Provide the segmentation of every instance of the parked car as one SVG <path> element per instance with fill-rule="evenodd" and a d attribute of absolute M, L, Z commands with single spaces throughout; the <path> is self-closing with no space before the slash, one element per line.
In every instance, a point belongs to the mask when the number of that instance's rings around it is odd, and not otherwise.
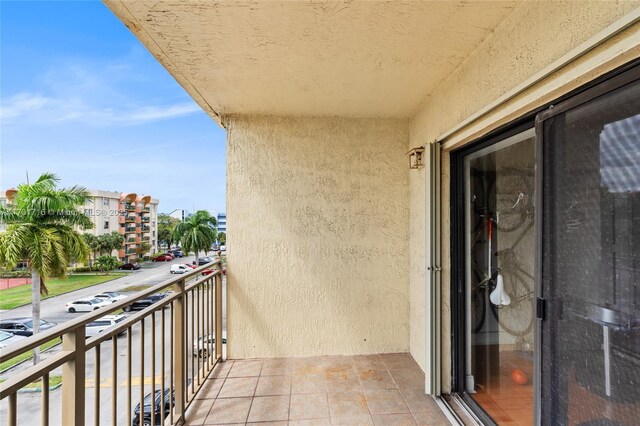
<path fill-rule="evenodd" d="M 203 276 L 209 275 L 216 271 L 215 269 L 207 269 L 203 271 L 202 271 L 201 275 L 205 275 Z M 222 271 L 222 275 L 226 275 L 226 268 L 223 268 Z"/>
<path fill-rule="evenodd" d="M 23 336 L 31 336 L 33 333 L 33 323 L 32 318 L 14 318 L 12 319 L 7 319 L 0 321 L 0 330 L 12 333 L 13 334 Z M 44 320 L 40 320 L 40 331 L 42 331 L 53 327 L 58 324 L 50 322 Z"/>
<path fill-rule="evenodd" d="M 134 302 L 130 305 L 125 306 L 123 309 L 125 312 L 129 312 L 133 310 L 141 310 L 146 308 L 163 299 L 168 294 L 164 293 L 157 293 L 159 294 L 150 295 L 143 299 L 138 300 Z"/>
<path fill-rule="evenodd" d="M 97 320 L 87 324 L 85 328 L 85 334 L 87 338 L 94 336 L 107 329 L 128 318 L 124 315 L 107 315 Z M 124 331 L 118 334 L 123 334 L 127 331 Z"/>
<path fill-rule="evenodd" d="M 171 253 L 174 257 L 175 258 L 180 258 L 184 257 L 184 253 L 180 250 L 172 250 L 168 252 Z"/>
<path fill-rule="evenodd" d="M 5 331 L 0 331 L 0 349 L 2 349 L 8 346 L 19 342 L 25 339 L 26 337 L 24 336 L 16 335 L 12 333 Z"/>
<path fill-rule="evenodd" d="M 219 251 L 226 251 L 226 245 L 221 245 L 219 249 L 221 250 Z"/>
<path fill-rule="evenodd" d="M 182 264 L 192 269 L 195 269 L 196 267 L 195 265 L 191 264 L 184 263 Z"/>
<path fill-rule="evenodd" d="M 158 256 L 153 259 L 154 262 L 163 261 L 170 261 L 173 259 L 170 255 L 164 254 Z"/>
<path fill-rule="evenodd" d="M 209 334 L 208 338 L 202 337 L 198 340 L 198 343 L 194 343 L 193 348 L 193 355 L 200 357 L 207 357 L 208 344 L 215 345 L 215 336 Z M 227 344 L 226 331 L 222 331 L 222 343 Z"/>
<path fill-rule="evenodd" d="M 171 265 L 170 269 L 170 273 L 175 274 L 182 274 L 188 272 L 192 270 L 192 268 L 187 266 L 183 264 L 174 264 L 176 265 Z"/>
<path fill-rule="evenodd" d="M 125 270 L 137 270 L 141 268 L 141 266 L 137 263 L 133 262 L 135 263 L 126 263 L 120 267 L 120 269 Z"/>
<path fill-rule="evenodd" d="M 169 415 L 171 406 L 174 402 L 173 392 L 168 387 L 164 391 L 164 403 L 162 403 L 162 393 L 160 389 L 154 390 L 153 407 L 155 418 L 155 425 L 160 425 L 163 423 L 163 419 Z M 143 402 L 144 406 L 142 411 L 143 415 L 143 426 L 151 425 L 152 395 L 150 393 L 144 396 Z M 135 406 L 132 418 L 132 426 L 140 426 L 140 402 Z"/>
<path fill-rule="evenodd" d="M 79 299 L 75 301 L 67 303 L 65 306 L 66 310 L 71 313 L 80 312 L 90 312 L 98 309 L 102 307 L 110 305 L 113 302 L 97 298 L 92 298 L 88 299 Z"/>
<path fill-rule="evenodd" d="M 163 253 L 167 256 L 171 257 L 171 259 L 175 258 L 174 254 L 171 252 L 165 252 L 167 253 Z"/>
<path fill-rule="evenodd" d="M 206 265 L 207 264 L 213 262 L 213 259 L 210 257 L 206 256 L 198 259 L 198 266 Z"/>
<path fill-rule="evenodd" d="M 101 292 L 103 293 L 96 294 L 93 298 L 98 298 L 103 300 L 106 301 L 110 301 L 113 303 L 128 297 L 128 296 L 121 294 L 117 292 Z"/>

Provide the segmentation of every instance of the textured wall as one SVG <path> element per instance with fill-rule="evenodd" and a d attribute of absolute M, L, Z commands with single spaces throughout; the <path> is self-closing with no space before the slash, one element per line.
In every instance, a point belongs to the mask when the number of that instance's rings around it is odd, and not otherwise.
<path fill-rule="evenodd" d="M 446 131 L 501 96 L 640 5 L 639 0 L 617 2 L 605 1 L 553 2 L 553 7 L 541 7 L 540 2 L 523 2 L 495 30 L 455 72 L 427 97 L 410 122 L 410 148 L 432 142 Z M 493 128 L 559 96 L 638 55 L 639 27 L 635 26 L 593 50 L 579 60 L 556 73 L 480 120 L 474 133 L 468 130 L 467 141 L 475 139 Z M 418 241 L 423 240 L 425 213 L 422 202 L 425 182 L 421 172 L 411 176 L 410 233 L 413 239 L 410 246 L 411 340 L 411 353 L 423 368 L 424 349 L 424 245 Z M 451 377 L 450 281 L 451 277 L 450 253 L 449 152 L 444 150 L 442 160 L 442 317 L 442 376 L 443 390 L 448 391 Z"/>
<path fill-rule="evenodd" d="M 253 116 L 228 118 L 227 177 L 228 253 L 228 328 L 230 357 L 286 356 L 407 351 L 409 347 L 409 287 L 408 283 L 409 175 L 405 154 L 408 141 L 408 124 L 405 120 L 383 119 L 290 118 Z"/>

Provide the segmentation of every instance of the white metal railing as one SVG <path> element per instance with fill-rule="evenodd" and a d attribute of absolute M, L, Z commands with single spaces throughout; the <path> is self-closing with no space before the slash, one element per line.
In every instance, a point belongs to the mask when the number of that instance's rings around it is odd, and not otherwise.
<path fill-rule="evenodd" d="M 111 346 L 111 391 L 110 423 L 114 425 L 122 423 L 118 419 L 119 407 L 126 406 L 126 416 L 133 416 L 133 404 L 139 401 L 138 424 L 156 424 L 156 416 L 161 415 L 160 424 L 180 424 L 184 422 L 184 414 L 208 375 L 222 358 L 222 264 L 216 261 L 154 286 L 113 304 L 33 336 L 18 344 L 7 347 L 0 354 L 0 363 L 13 359 L 57 338 L 62 337 L 61 350 L 23 371 L 12 376 L 0 385 L 0 400 L 7 400 L 7 426 L 17 426 L 19 414 L 28 416 L 28 420 L 20 423 L 32 425 L 38 423 L 31 413 L 18 413 L 18 390 L 39 379 L 42 383 L 41 404 L 41 425 L 50 425 L 50 400 L 49 381 L 51 372 L 60 367 L 62 379 L 61 421 L 63 425 L 84 425 L 91 413 L 87 413 L 86 362 L 93 352 L 94 399 L 93 422 L 98 426 L 104 418 L 101 411 L 102 348 Z M 85 325 L 161 291 L 170 289 L 173 293 L 91 338 L 85 339 Z M 118 380 L 123 374 L 119 366 L 126 367 L 125 396 L 119 392 Z M 139 397 L 133 394 L 134 383 L 133 368 L 139 369 Z M 133 354 L 133 330 L 139 330 L 139 354 Z M 118 347 L 118 336 L 126 332 L 126 348 L 123 353 Z M 145 411 L 145 390 L 150 390 L 151 400 L 150 412 Z M 156 414 L 155 397 L 159 390 L 161 410 Z M 202 271 L 214 267 L 214 272 L 205 276 L 199 275 Z"/>

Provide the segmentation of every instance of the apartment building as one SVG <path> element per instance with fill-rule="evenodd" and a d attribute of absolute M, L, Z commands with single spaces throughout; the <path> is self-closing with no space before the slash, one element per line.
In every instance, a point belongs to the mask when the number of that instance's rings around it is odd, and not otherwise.
<path fill-rule="evenodd" d="M 125 262 L 142 257 L 157 251 L 157 222 L 158 200 L 148 195 L 139 196 L 135 193 L 125 193 L 95 190 L 89 190 L 91 198 L 82 208 L 84 212 L 94 223 L 94 228 L 84 232 L 98 236 L 116 231 L 123 235 L 125 239 L 122 249 L 115 254 L 120 260 Z M 142 252 L 142 243 L 148 243 L 151 247 L 150 251 Z"/>
<path fill-rule="evenodd" d="M 217 220 L 217 231 L 220 232 L 224 232 L 226 235 L 226 213 L 218 213 L 216 218 Z"/>

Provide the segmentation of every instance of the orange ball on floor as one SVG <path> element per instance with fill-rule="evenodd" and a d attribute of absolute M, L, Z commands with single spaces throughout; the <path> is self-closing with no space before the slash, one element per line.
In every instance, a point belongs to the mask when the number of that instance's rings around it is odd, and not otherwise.
<path fill-rule="evenodd" d="M 522 370 L 518 369 L 513 369 L 511 373 L 511 377 L 514 383 L 520 385 L 526 385 L 528 382 L 528 377 L 527 373 Z"/>

